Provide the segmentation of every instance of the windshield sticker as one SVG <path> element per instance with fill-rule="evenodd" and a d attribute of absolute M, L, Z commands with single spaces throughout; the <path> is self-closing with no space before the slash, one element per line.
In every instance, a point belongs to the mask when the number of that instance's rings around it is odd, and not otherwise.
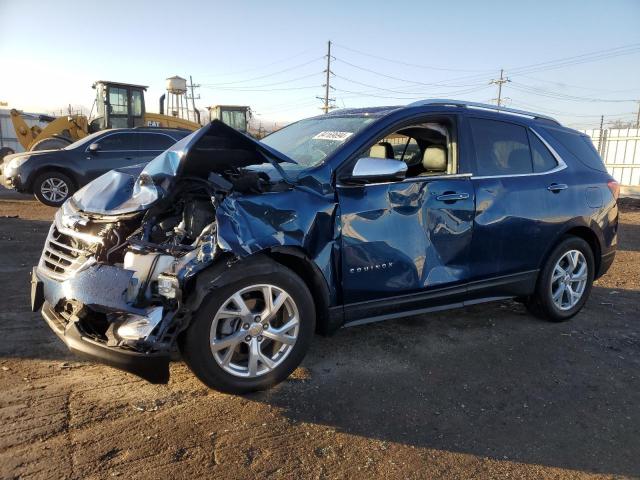
<path fill-rule="evenodd" d="M 315 140 L 327 140 L 334 141 L 343 142 L 353 134 L 352 132 L 330 131 L 324 131 L 319 133 L 312 138 Z"/>

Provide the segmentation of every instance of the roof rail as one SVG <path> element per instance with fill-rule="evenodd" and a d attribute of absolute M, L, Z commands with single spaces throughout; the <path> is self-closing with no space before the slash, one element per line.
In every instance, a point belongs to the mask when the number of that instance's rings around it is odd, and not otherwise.
<path fill-rule="evenodd" d="M 548 116 L 526 111 L 489 104 L 448 99 L 425 99 L 408 104 L 409 107 L 436 105 L 461 107 L 468 108 L 474 108 L 494 111 L 502 113 L 507 113 L 530 117 L 536 119 L 543 119 L 561 125 L 555 118 Z"/>

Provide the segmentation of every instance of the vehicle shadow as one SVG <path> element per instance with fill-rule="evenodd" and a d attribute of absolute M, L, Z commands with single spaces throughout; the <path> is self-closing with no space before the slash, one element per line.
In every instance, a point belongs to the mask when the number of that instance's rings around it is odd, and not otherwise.
<path fill-rule="evenodd" d="M 640 251 L 640 225 L 623 222 L 621 222 L 619 226 L 619 240 L 618 251 Z"/>
<path fill-rule="evenodd" d="M 640 472 L 640 418 L 637 414 L 640 391 L 637 372 L 640 365 L 640 339 L 637 326 L 628 324 L 632 307 L 640 298 L 639 292 L 616 290 L 614 305 L 608 289 L 596 288 L 585 310 L 571 321 L 555 325 L 535 318 L 516 302 L 492 304 L 420 317 L 345 329 L 330 338 L 317 338 L 299 376 L 272 390 L 250 395 L 249 399 L 276 407 L 292 421 L 325 425 L 342 432 L 382 441 L 528 463 L 609 474 L 636 475 Z"/>
<path fill-rule="evenodd" d="M 570 322 L 555 324 L 536 319 L 516 302 L 503 302 L 341 330 L 331 338 L 316 336 L 303 365 L 290 379 L 272 390 L 246 396 L 251 400 L 276 407 L 288 420 L 325 425 L 339 431 L 381 441 L 584 471 L 636 476 L 640 471 L 639 414 L 640 329 L 636 321 L 640 291 L 595 287 L 585 309 Z M 29 312 L 29 273 L 39 256 L 50 222 L 0 218 L 0 269 L 4 304 L 0 312 L 0 360 L 11 358 L 65 361 L 75 360 L 37 314 Z"/>
<path fill-rule="evenodd" d="M 0 219 L 0 276 L 3 306 L 0 310 L 0 358 L 31 358 L 43 360 L 54 360 L 67 361 L 74 358 L 46 325 L 39 314 L 30 311 L 30 277 L 32 265 L 36 265 L 50 225 L 51 221 L 30 220 L 9 217 Z"/>

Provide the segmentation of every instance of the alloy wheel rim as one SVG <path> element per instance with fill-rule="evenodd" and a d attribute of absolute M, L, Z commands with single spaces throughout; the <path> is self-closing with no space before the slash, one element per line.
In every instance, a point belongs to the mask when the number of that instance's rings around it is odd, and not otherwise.
<path fill-rule="evenodd" d="M 54 202 L 58 202 L 64 200 L 67 196 L 69 191 L 66 183 L 62 179 L 54 177 L 51 177 L 42 182 L 40 190 L 42 195 L 47 201 Z"/>
<path fill-rule="evenodd" d="M 214 316 L 210 331 L 210 346 L 214 359 L 223 370 L 237 377 L 254 378 L 267 374 L 282 364 L 291 352 L 298 338 L 300 322 L 298 309 L 292 297 L 284 289 L 268 284 L 260 284 L 243 288 L 225 300 Z"/>
<path fill-rule="evenodd" d="M 555 305 L 561 310 L 566 311 L 572 308 L 579 302 L 583 295 L 587 284 L 588 274 L 588 265 L 583 253 L 578 250 L 570 250 L 561 256 L 554 268 L 551 280 L 551 289 L 552 299 Z"/>

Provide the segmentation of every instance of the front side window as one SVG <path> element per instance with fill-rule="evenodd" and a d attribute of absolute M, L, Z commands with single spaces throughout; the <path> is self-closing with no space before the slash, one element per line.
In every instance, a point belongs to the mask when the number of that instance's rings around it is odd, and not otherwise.
<path fill-rule="evenodd" d="M 104 137 L 104 138 L 98 141 L 100 147 L 100 151 L 126 151 L 137 150 L 138 148 L 137 136 L 133 134 L 123 133 L 115 133 Z"/>
<path fill-rule="evenodd" d="M 399 160 L 407 164 L 407 170 L 406 177 L 417 177 L 442 175 L 455 172 L 456 145 L 453 133 L 452 121 L 430 121 L 405 127 L 385 136 L 372 145 L 363 156 L 374 158 L 382 158 Z"/>
<path fill-rule="evenodd" d="M 142 115 L 142 92 L 138 90 L 132 90 L 131 94 L 132 110 L 132 116 L 138 117 Z"/>
<path fill-rule="evenodd" d="M 109 97 L 110 113 L 116 115 L 128 115 L 128 104 L 127 91 L 125 88 L 109 87 Z"/>
<path fill-rule="evenodd" d="M 526 128 L 507 122 L 474 118 L 470 118 L 469 121 L 476 153 L 476 174 L 480 176 L 511 175 L 533 173 L 532 162 Z"/>
<path fill-rule="evenodd" d="M 175 143 L 175 140 L 167 135 L 163 134 L 155 133 L 140 133 L 137 134 L 140 147 L 140 150 L 155 151 L 163 151 L 165 150 Z"/>
<path fill-rule="evenodd" d="M 237 130 L 242 131 L 246 131 L 246 116 L 245 112 L 239 111 L 222 111 L 222 121 L 226 124 Z"/>

